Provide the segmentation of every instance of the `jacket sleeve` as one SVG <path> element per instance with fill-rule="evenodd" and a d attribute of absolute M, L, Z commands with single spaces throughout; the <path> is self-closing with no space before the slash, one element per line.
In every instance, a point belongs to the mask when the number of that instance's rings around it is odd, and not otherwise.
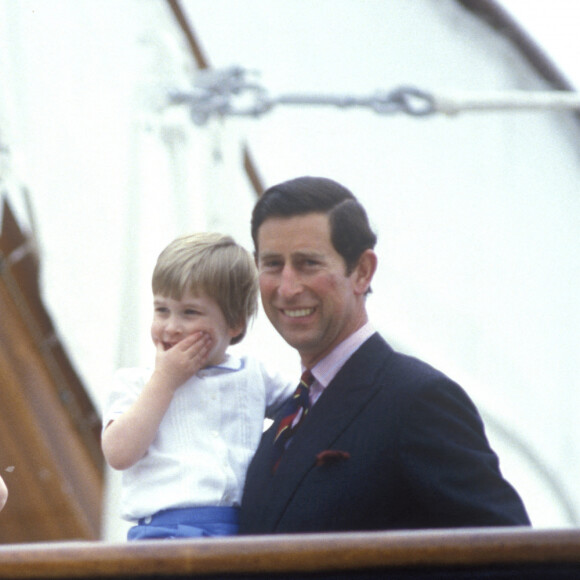
<path fill-rule="evenodd" d="M 529 525 L 529 519 L 522 501 L 515 490 L 503 477 L 500 471 L 498 458 L 489 445 L 486 437 L 483 423 L 476 408 L 463 390 L 447 378 L 437 378 L 422 386 L 409 401 L 401 422 L 399 453 L 412 495 L 420 502 L 419 511 L 441 527 L 519 525 Z"/>

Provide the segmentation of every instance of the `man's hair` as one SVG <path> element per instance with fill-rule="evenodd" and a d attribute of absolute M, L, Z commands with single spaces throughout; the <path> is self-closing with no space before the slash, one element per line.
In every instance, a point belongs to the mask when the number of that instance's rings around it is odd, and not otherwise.
<path fill-rule="evenodd" d="M 240 334 L 232 338 L 231 345 L 241 341 L 245 335 L 248 324 L 257 311 L 258 287 L 257 270 L 251 254 L 245 249 L 236 243 L 232 237 L 217 233 L 196 233 L 177 238 L 164 249 L 159 256 L 152 277 L 152 289 L 154 295 L 160 295 L 179 300 L 188 292 L 195 296 L 201 292 L 215 300 L 220 308 L 229 327 L 233 328 L 241 324 L 243 328 Z"/>
<path fill-rule="evenodd" d="M 273 186 L 266 190 L 255 205 L 252 216 L 251 229 L 255 250 L 258 251 L 258 234 L 260 226 L 269 218 L 276 217 L 284 218 L 315 213 L 328 214 L 330 228 L 331 241 L 335 249 L 345 260 L 347 275 L 353 271 L 360 257 L 365 250 L 374 248 L 377 238 L 370 226 L 366 211 L 349 189 L 334 181 L 327 178 L 305 176 L 293 179 Z"/>

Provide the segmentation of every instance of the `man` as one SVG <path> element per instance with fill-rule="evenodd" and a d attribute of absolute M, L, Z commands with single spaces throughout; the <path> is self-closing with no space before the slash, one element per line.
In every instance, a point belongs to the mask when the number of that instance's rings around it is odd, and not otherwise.
<path fill-rule="evenodd" d="M 469 526 L 529 525 L 529 520 L 519 495 L 501 476 L 497 458 L 487 441 L 479 414 L 465 392 L 447 377 L 421 361 L 395 352 L 373 328 L 368 319 L 365 303 L 377 265 L 375 239 L 364 209 L 349 190 L 332 180 L 304 176 L 269 188 L 255 205 L 251 222 L 264 310 L 277 331 L 300 354 L 302 366 L 315 376 L 302 410 L 288 418 L 281 413 L 263 436 L 248 473 L 242 503 L 240 534 L 435 528 Z"/>

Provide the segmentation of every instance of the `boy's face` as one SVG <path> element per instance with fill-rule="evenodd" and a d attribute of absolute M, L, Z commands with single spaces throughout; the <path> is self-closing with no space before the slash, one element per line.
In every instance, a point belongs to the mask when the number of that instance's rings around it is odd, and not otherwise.
<path fill-rule="evenodd" d="M 198 331 L 206 332 L 211 338 L 212 345 L 208 361 L 206 366 L 217 365 L 223 361 L 226 350 L 230 343 L 231 338 L 241 333 L 241 328 L 229 328 L 222 312 L 216 301 L 212 298 L 201 292 L 195 295 L 188 293 L 184 294 L 179 301 L 159 294 L 154 296 L 154 313 L 151 331 L 151 335 L 155 345 L 161 343 L 166 351 L 186 337 Z"/>

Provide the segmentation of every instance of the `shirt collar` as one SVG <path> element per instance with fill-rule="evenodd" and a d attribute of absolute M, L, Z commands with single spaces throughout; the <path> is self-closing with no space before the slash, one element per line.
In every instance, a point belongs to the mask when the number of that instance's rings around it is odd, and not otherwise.
<path fill-rule="evenodd" d="M 235 372 L 243 369 L 245 365 L 243 359 L 230 354 L 227 352 L 223 361 L 217 365 L 212 365 L 204 368 L 203 371 L 230 371 Z"/>
<path fill-rule="evenodd" d="M 375 328 L 369 321 L 348 337 L 342 342 L 330 353 L 313 367 L 311 371 L 318 383 L 324 388 L 330 383 L 344 364 L 352 355 L 371 335 L 375 333 Z"/>

